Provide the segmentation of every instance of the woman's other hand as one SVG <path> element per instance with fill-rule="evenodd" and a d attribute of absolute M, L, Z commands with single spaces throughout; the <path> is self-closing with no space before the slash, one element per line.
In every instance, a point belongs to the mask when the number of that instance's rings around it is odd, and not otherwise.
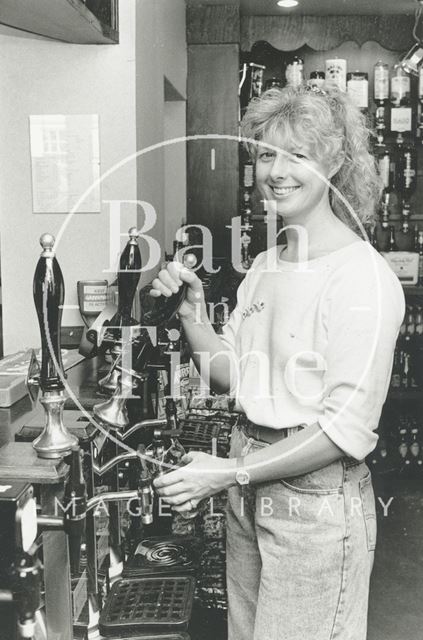
<path fill-rule="evenodd" d="M 190 452 L 182 458 L 183 466 L 154 480 L 154 487 L 160 497 L 171 506 L 174 511 L 185 513 L 194 512 L 201 501 L 223 490 L 227 489 L 235 483 L 235 463 L 233 459 L 220 458 L 201 452 Z"/>

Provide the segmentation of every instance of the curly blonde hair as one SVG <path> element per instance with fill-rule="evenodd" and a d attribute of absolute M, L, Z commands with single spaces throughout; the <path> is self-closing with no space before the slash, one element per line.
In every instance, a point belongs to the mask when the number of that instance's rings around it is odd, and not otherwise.
<path fill-rule="evenodd" d="M 252 159 L 256 159 L 258 145 L 250 141 L 271 138 L 276 134 L 287 143 L 293 141 L 306 147 L 314 160 L 331 165 L 341 162 L 340 167 L 331 179 L 331 183 L 340 193 L 355 213 L 356 219 L 334 189 L 330 189 L 330 202 L 335 215 L 356 232 L 360 228 L 357 219 L 364 225 L 373 226 L 376 216 L 376 207 L 382 191 L 382 182 L 377 170 L 376 162 L 369 149 L 370 132 L 367 126 L 365 117 L 352 102 L 346 93 L 341 92 L 335 85 L 326 84 L 322 90 L 314 91 L 304 84 L 298 87 L 272 88 L 251 101 L 242 120 L 241 127 L 242 136 L 250 140 L 246 145 Z"/>

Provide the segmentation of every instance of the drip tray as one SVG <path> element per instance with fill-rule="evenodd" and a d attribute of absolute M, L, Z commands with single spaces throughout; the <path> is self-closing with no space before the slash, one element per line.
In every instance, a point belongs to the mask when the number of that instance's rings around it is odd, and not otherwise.
<path fill-rule="evenodd" d="M 131 579 L 122 579 L 114 583 L 108 596 L 101 614 L 99 624 L 100 633 L 105 636 L 122 635 L 131 635 L 153 631 L 157 632 L 186 630 L 191 614 L 195 581 L 193 577 L 171 576 L 173 577 L 154 577 Z"/>
<path fill-rule="evenodd" d="M 141 539 L 125 565 L 122 574 L 122 578 L 146 577 L 148 575 L 190 575 L 196 573 L 199 563 L 199 551 L 200 543 L 198 539 L 191 537 L 174 535 L 167 537 L 154 537 Z"/>

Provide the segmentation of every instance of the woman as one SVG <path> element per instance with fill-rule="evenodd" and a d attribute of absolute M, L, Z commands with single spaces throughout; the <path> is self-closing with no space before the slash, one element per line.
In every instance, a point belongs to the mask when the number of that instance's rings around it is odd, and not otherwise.
<path fill-rule="evenodd" d="M 228 488 L 227 539 L 227 564 L 230 640 L 365 640 L 369 584 L 376 538 L 375 502 L 368 469 L 363 460 L 377 444 L 376 429 L 389 384 L 395 343 L 405 310 L 402 288 L 382 257 L 358 234 L 362 223 L 372 223 L 380 184 L 368 146 L 368 134 L 362 114 L 337 88 L 313 91 L 303 87 L 270 90 L 250 104 L 243 121 L 243 132 L 255 164 L 257 188 L 284 222 L 287 245 L 274 247 L 258 255 L 239 288 L 236 307 L 221 337 L 216 336 L 207 318 L 201 284 L 195 274 L 172 263 L 153 283 L 154 295 L 171 295 L 186 281 L 188 293 L 179 313 L 195 364 L 204 369 L 204 353 L 211 355 L 207 374 L 213 390 L 234 395 L 241 417 L 231 439 L 231 459 L 220 459 L 198 453 L 188 454 L 185 466 L 155 481 L 159 494 L 178 511 L 195 510 L 200 500 Z"/>

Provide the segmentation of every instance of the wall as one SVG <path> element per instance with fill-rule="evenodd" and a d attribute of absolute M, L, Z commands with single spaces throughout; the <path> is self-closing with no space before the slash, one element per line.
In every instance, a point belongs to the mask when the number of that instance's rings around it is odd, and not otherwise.
<path fill-rule="evenodd" d="M 184 99 L 186 95 L 186 78 L 187 70 L 185 30 L 185 0 L 138 0 L 137 7 L 136 57 L 138 62 L 136 71 L 137 139 L 137 150 L 144 150 L 150 146 L 159 145 L 164 140 L 185 135 Z M 185 215 L 185 145 L 176 144 L 169 146 L 163 146 L 142 155 L 138 158 L 138 199 L 153 204 L 157 217 L 155 228 L 149 233 L 159 241 L 163 250 L 166 238 L 166 250 L 171 251 L 173 230 L 178 226 Z M 174 104 L 174 108 L 165 102 L 164 76 L 175 91 L 182 99 Z M 141 284 L 149 282 L 160 264 L 142 276 Z M 178 206 L 172 204 L 172 193 L 177 194 Z M 171 168 L 172 164 L 177 168 L 174 172 Z M 143 256 L 147 254 L 142 245 Z M 160 258 L 164 259 L 164 250 Z M 181 193 L 183 201 L 181 205 Z"/>
<path fill-rule="evenodd" d="M 101 170 L 106 171 L 146 145 L 162 141 L 164 133 L 164 73 L 184 96 L 186 74 L 185 9 L 183 0 L 125 0 L 120 2 L 120 45 L 75 45 L 52 41 L 4 27 L 0 30 L 0 45 L 2 52 L 0 75 L 3 97 L 0 106 L 0 136 L 3 144 L 0 162 L 0 228 L 4 350 L 7 354 L 39 343 L 39 334 L 32 296 L 32 277 L 40 251 L 37 238 L 46 230 L 56 235 L 67 216 L 59 214 L 32 214 L 32 203 L 28 116 L 34 114 L 99 114 Z M 78 279 L 103 278 L 112 279 L 112 274 L 102 272 L 109 268 L 109 206 L 103 203 L 101 214 L 77 214 L 70 220 L 57 251 L 66 286 L 66 305 L 77 305 L 76 284 Z M 104 181 L 101 193 L 102 200 L 118 199 L 129 200 L 144 199 L 152 202 L 161 216 L 154 232 L 162 246 L 164 241 L 164 153 L 151 154 L 147 163 L 131 160 Z M 136 205 L 123 206 L 121 233 L 138 222 Z M 63 325 L 82 325 L 78 309 L 64 309 Z M 174 57 L 169 47 L 174 47 Z"/>

